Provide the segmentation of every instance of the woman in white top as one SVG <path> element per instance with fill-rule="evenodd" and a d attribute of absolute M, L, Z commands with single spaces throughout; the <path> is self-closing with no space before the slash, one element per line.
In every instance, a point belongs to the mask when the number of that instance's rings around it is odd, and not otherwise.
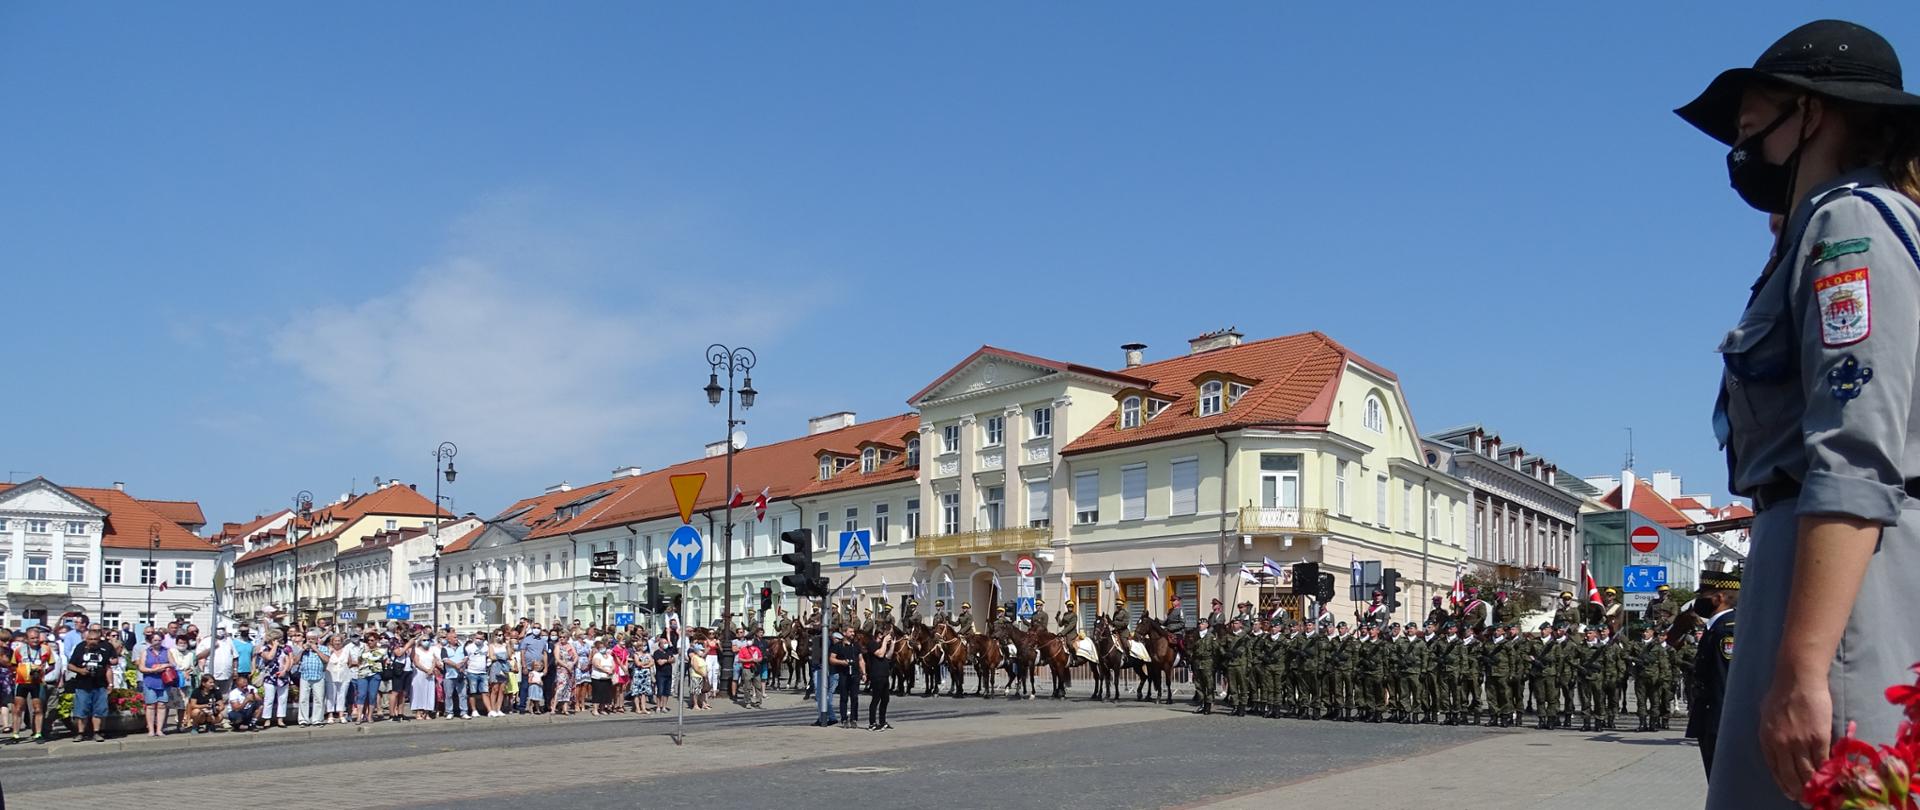
<path fill-rule="evenodd" d="M 327 653 L 326 679 L 326 723 L 331 724 L 346 722 L 344 716 L 349 689 L 349 683 L 353 680 L 356 666 L 359 660 L 359 651 L 356 645 L 349 643 L 343 634 L 335 634 L 331 640 L 330 648 Z"/>
<path fill-rule="evenodd" d="M 604 642 L 595 640 L 590 657 L 590 689 L 594 704 L 593 715 L 610 714 L 614 689 L 613 684 L 614 658 L 607 650 Z"/>
<path fill-rule="evenodd" d="M 440 666 L 439 658 L 432 649 L 430 639 L 423 636 L 415 641 L 412 653 L 412 677 L 410 693 L 410 707 L 416 720 L 427 719 L 436 706 L 435 676 Z"/>

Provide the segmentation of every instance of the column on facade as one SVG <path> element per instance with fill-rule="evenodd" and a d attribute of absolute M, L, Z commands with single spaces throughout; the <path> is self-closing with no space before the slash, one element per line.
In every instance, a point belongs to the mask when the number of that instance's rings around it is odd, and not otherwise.
<path fill-rule="evenodd" d="M 65 525 L 57 527 L 61 530 L 50 532 L 52 543 L 47 575 L 49 580 L 59 582 L 65 582 Z M 50 524 L 49 528 L 54 528 Z"/>
<path fill-rule="evenodd" d="M 1052 492 L 1049 505 L 1051 514 L 1052 536 L 1056 541 L 1063 541 L 1068 537 L 1076 504 L 1069 501 L 1072 483 L 1060 451 L 1065 444 L 1071 397 L 1061 396 L 1052 400 L 1052 426 L 1049 450 L 1049 475 Z M 1060 601 L 1064 601 L 1071 594 L 1062 594 Z"/>
<path fill-rule="evenodd" d="M 1003 501 L 1003 523 L 1010 528 L 1026 527 L 1028 499 L 1025 481 L 1021 471 L 1023 441 L 1026 431 L 1022 422 L 1023 408 L 1016 403 L 1004 409 L 1002 439 Z"/>
<path fill-rule="evenodd" d="M 923 421 L 918 427 L 920 446 L 918 485 L 918 496 L 920 507 L 919 525 L 915 527 L 916 535 L 938 535 L 937 511 L 938 507 L 933 484 L 937 465 L 936 458 L 938 454 L 937 431 L 936 426 Z M 799 527 L 807 525 L 805 513 L 802 509 L 797 517 Z"/>
<path fill-rule="evenodd" d="M 960 531 L 977 530 L 981 528 L 979 521 L 980 503 L 977 483 L 975 479 L 978 469 L 976 454 L 979 447 L 977 417 L 973 414 L 966 414 L 960 418 L 960 445 L 958 457 Z"/>

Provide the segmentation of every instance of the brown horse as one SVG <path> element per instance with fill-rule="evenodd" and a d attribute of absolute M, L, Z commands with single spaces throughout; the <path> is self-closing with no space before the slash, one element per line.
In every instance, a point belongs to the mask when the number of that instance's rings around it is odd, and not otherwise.
<path fill-rule="evenodd" d="M 949 626 L 942 625 L 935 632 L 940 662 L 946 676 L 951 679 L 951 691 L 949 696 L 959 698 L 964 696 L 964 680 L 967 667 L 970 661 L 970 646 L 968 640 Z"/>
<path fill-rule="evenodd" d="M 768 669 L 767 690 L 777 690 L 780 686 L 790 650 L 788 639 L 780 635 L 765 637 L 765 658 Z"/>
<path fill-rule="evenodd" d="M 1062 699 L 1071 683 L 1071 668 L 1074 662 L 1071 637 L 1057 635 L 1043 630 L 1034 634 L 1035 640 L 1034 647 L 1037 661 L 1044 661 L 1049 669 L 1053 684 L 1051 699 Z"/>
<path fill-rule="evenodd" d="M 1136 700 L 1164 698 L 1161 702 L 1172 704 L 1172 691 L 1173 675 L 1177 658 L 1173 638 L 1158 621 L 1150 617 L 1142 617 L 1136 633 L 1146 650 L 1149 659 L 1144 666 L 1140 683 L 1136 690 Z M 1142 668 L 1136 662 L 1135 668 Z"/>
<path fill-rule="evenodd" d="M 897 635 L 892 664 L 892 681 L 888 686 L 895 695 L 908 695 L 914 685 L 915 673 L 916 643 L 911 635 Z"/>
<path fill-rule="evenodd" d="M 1092 638 L 1097 658 L 1091 667 L 1095 678 L 1095 685 L 1092 699 L 1096 701 L 1104 699 L 1110 702 L 1118 702 L 1120 672 L 1126 667 L 1127 654 L 1107 619 L 1103 617 L 1096 621 Z"/>
<path fill-rule="evenodd" d="M 970 655 L 970 661 L 978 680 L 974 694 L 979 695 L 984 690 L 985 696 L 989 698 L 993 697 L 997 680 L 997 672 L 1005 656 L 1003 645 L 993 638 L 983 634 L 974 633 L 966 635 Z"/>
<path fill-rule="evenodd" d="M 1024 695 L 1028 700 L 1034 697 L 1034 670 L 1038 663 L 1038 652 L 1034 643 L 1033 632 L 1010 628 L 1004 631 L 995 631 L 994 640 L 1003 646 L 1011 644 L 1014 650 L 1004 663 L 1008 676 L 1007 691 L 1010 698 Z"/>

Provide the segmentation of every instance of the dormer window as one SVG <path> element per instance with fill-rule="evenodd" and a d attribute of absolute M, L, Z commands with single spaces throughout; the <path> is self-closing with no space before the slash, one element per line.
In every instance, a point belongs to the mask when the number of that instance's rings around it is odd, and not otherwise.
<path fill-rule="evenodd" d="M 1375 396 L 1369 396 L 1365 402 L 1363 418 L 1363 426 L 1367 429 L 1377 433 L 1384 432 L 1384 419 L 1380 400 Z"/>
<path fill-rule="evenodd" d="M 1140 427 L 1142 417 L 1142 399 L 1137 396 L 1130 396 L 1122 400 L 1120 420 L 1120 427 L 1124 429 Z"/>
<path fill-rule="evenodd" d="M 1228 386 L 1227 393 L 1227 404 L 1229 407 L 1236 403 L 1245 394 L 1251 389 L 1249 385 L 1238 383 L 1233 383 Z"/>
<path fill-rule="evenodd" d="M 917 437 L 908 440 L 906 445 L 907 467 L 919 468 L 920 464 L 920 441 Z"/>
<path fill-rule="evenodd" d="M 878 465 L 878 452 L 876 448 L 869 447 L 862 450 L 861 461 L 862 474 L 874 472 Z"/>
<path fill-rule="evenodd" d="M 1149 421 L 1154 418 L 1168 407 L 1170 403 L 1168 401 L 1160 399 L 1148 399 L 1146 407 L 1146 417 Z"/>
<path fill-rule="evenodd" d="M 1223 398 L 1224 384 L 1217 380 L 1211 380 L 1201 385 L 1198 409 L 1198 415 L 1203 417 L 1218 414 L 1223 411 Z"/>
<path fill-rule="evenodd" d="M 822 456 L 819 465 L 819 480 L 826 480 L 830 479 L 834 471 L 832 459 L 830 457 Z"/>

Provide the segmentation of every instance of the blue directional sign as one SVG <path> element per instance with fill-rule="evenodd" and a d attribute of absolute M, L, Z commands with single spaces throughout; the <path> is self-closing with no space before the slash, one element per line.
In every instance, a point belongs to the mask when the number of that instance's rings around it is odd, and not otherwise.
<path fill-rule="evenodd" d="M 867 567 L 871 562 L 871 532 L 868 530 L 842 531 L 839 536 L 839 567 Z"/>
<path fill-rule="evenodd" d="M 618 612 L 613 615 L 614 623 L 616 627 L 627 627 L 633 625 L 635 621 L 635 614 L 630 612 Z"/>
<path fill-rule="evenodd" d="M 1029 596 L 1021 596 L 1016 599 L 1016 614 L 1018 618 L 1024 619 L 1028 618 L 1036 612 L 1036 601 L 1035 597 Z"/>
<path fill-rule="evenodd" d="M 703 562 L 705 545 L 702 535 L 692 525 L 683 525 L 672 533 L 666 546 L 668 572 L 672 577 L 683 582 L 693 579 L 697 574 Z"/>
<path fill-rule="evenodd" d="M 389 620 L 410 620 L 410 605 L 406 604 L 389 604 L 386 609 L 386 615 Z"/>
<path fill-rule="evenodd" d="M 1656 592 L 1659 586 L 1667 584 L 1667 568 L 1663 566 L 1626 566 L 1624 570 L 1623 590 L 1628 593 Z"/>

